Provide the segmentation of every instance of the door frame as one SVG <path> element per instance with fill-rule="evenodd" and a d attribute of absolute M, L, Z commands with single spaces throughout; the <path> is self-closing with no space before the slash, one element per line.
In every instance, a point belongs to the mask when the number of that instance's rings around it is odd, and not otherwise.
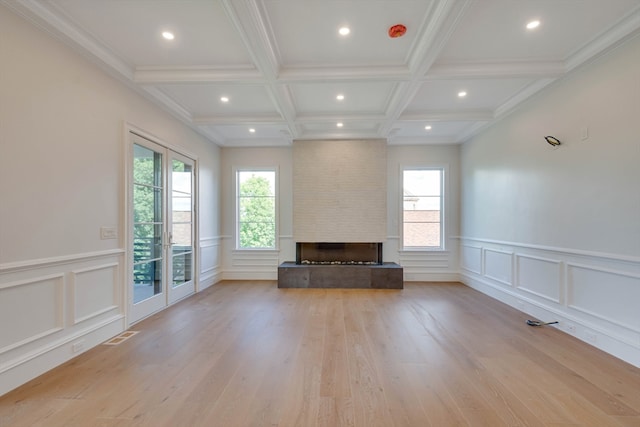
<path fill-rule="evenodd" d="M 130 123 L 124 122 L 123 133 L 123 158 L 124 172 L 122 205 L 123 205 L 122 217 L 124 242 L 122 244 L 125 250 L 122 286 L 123 303 L 126 328 L 168 307 L 178 301 L 199 292 L 199 265 L 200 259 L 198 215 L 199 200 L 198 181 L 198 170 L 199 164 L 197 156 L 181 147 L 173 145 Z M 133 320 L 133 298 L 131 286 L 131 280 L 133 273 L 133 195 L 132 187 L 133 182 L 133 143 L 131 133 L 164 149 L 165 164 L 167 162 L 171 151 L 189 159 L 193 162 L 193 252 L 193 291 L 181 296 L 170 303 L 168 287 L 171 284 L 167 281 L 164 292 L 166 302 L 141 318 Z M 168 177 L 164 175 L 165 192 L 168 182 Z M 166 265 L 164 269 L 166 271 L 168 267 Z M 165 210 L 167 205 L 165 200 Z"/>

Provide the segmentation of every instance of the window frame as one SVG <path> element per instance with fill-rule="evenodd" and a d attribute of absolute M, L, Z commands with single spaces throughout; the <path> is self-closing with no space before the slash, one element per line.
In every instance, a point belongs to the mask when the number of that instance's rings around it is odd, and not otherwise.
<path fill-rule="evenodd" d="M 417 165 L 401 165 L 399 176 L 399 231 L 400 241 L 399 248 L 400 252 L 443 252 L 447 250 L 446 242 L 447 238 L 446 216 L 448 200 L 447 190 L 448 170 L 448 165 L 440 164 L 419 164 Z M 405 246 L 404 223 L 405 225 L 404 214 L 404 185 L 405 171 L 440 171 L 440 246 Z"/>
<path fill-rule="evenodd" d="M 277 251 L 279 246 L 279 211 L 278 207 L 279 203 L 279 174 L 278 167 L 233 167 L 235 187 L 235 250 L 242 251 Z M 244 172 L 257 172 L 255 173 L 272 172 L 274 175 L 274 193 L 273 197 L 274 201 L 274 246 L 270 247 L 245 247 L 241 246 L 240 235 L 240 173 Z"/>

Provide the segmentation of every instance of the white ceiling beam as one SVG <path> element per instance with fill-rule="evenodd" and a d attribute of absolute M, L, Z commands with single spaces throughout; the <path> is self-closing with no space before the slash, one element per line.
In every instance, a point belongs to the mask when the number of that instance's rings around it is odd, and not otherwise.
<path fill-rule="evenodd" d="M 478 78 L 529 78 L 552 77 L 559 77 L 565 73 L 565 64 L 561 61 L 520 61 L 518 62 L 498 62 L 486 63 L 488 62 L 450 63 L 434 64 L 428 71 L 424 80 L 444 80 Z"/>
<path fill-rule="evenodd" d="M 454 121 L 488 121 L 493 120 L 495 116 L 493 111 L 489 109 L 483 109 L 479 110 L 458 110 L 452 111 L 446 110 L 434 111 L 406 112 L 398 117 L 396 123 L 401 122 L 420 122 L 427 121 L 431 122 Z"/>
<path fill-rule="evenodd" d="M 435 3 L 428 16 L 427 21 L 422 26 L 418 40 L 409 53 L 408 64 L 411 71 L 411 78 L 407 85 L 399 85 L 397 92 L 392 98 L 387 111 L 387 121 L 380 129 L 381 135 L 386 135 L 393 128 L 395 120 L 402 114 L 417 93 L 421 83 L 420 79 L 433 64 L 458 25 L 472 0 L 443 0 Z"/>
<path fill-rule="evenodd" d="M 249 116 L 245 115 L 236 116 L 230 115 L 226 116 L 217 115 L 213 116 L 196 116 L 191 119 L 192 123 L 196 125 L 273 125 L 286 126 L 287 124 L 285 120 L 279 115 L 267 115 L 269 116 L 253 115 Z"/>
<path fill-rule="evenodd" d="M 264 78 L 268 86 L 270 86 L 269 94 L 277 111 L 281 114 L 288 126 L 290 133 L 295 136 L 297 132 L 295 121 L 295 109 L 290 97 L 284 95 L 278 86 L 277 77 L 281 61 L 277 45 L 270 35 L 274 33 L 268 26 L 268 20 L 263 6 L 255 0 L 220 0 L 228 17 L 240 36 L 257 68 Z"/>

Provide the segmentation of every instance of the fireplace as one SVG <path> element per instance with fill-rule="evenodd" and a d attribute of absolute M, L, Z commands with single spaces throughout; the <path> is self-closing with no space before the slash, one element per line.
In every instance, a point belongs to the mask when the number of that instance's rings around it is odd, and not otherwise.
<path fill-rule="evenodd" d="M 287 261 L 280 264 L 278 268 L 278 288 L 352 288 L 375 289 L 403 289 L 403 267 L 393 262 L 382 262 L 382 242 L 361 243 L 311 242 L 296 242 L 296 261 Z"/>
<path fill-rule="evenodd" d="M 296 264 L 301 265 L 382 265 L 382 242 L 360 243 L 351 243 L 345 242 L 341 243 L 329 242 L 296 242 Z"/>

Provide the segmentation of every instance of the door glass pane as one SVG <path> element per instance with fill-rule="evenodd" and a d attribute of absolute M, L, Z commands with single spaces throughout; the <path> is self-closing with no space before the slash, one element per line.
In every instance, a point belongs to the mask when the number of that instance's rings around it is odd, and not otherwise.
<path fill-rule="evenodd" d="M 134 236 L 133 249 L 133 294 L 134 304 L 149 298 L 162 292 L 163 253 L 162 249 L 163 215 L 162 154 L 140 145 L 134 144 L 133 171 L 133 209 L 134 217 L 133 232 Z"/>
<path fill-rule="evenodd" d="M 172 285 L 175 287 L 192 280 L 193 254 L 192 198 L 193 180 L 193 166 L 177 159 L 173 159 L 172 163 L 171 190 L 171 234 L 172 264 Z"/>

